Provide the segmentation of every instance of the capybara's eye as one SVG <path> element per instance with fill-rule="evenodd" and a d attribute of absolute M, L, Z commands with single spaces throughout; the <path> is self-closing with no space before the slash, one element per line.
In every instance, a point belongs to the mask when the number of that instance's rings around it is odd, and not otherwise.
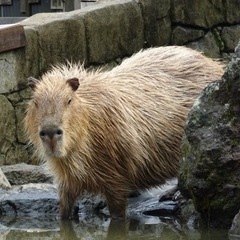
<path fill-rule="evenodd" d="M 70 105 L 72 100 L 70 98 L 68 101 L 68 105 Z"/>

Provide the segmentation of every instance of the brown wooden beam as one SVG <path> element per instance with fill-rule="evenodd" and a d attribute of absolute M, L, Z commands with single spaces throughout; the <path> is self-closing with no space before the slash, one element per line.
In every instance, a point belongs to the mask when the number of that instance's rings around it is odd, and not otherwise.
<path fill-rule="evenodd" d="M 0 25 L 0 52 L 2 52 L 18 48 L 23 47 L 26 45 L 26 39 L 23 26 L 19 25 L 11 24 L 13 25 Z"/>

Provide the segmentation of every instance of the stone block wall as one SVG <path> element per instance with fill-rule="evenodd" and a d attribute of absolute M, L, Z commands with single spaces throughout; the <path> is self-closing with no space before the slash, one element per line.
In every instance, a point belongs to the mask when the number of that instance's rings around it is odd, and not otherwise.
<path fill-rule="evenodd" d="M 64 13 L 43 13 L 37 14 L 19 23 L 24 26 L 27 43 L 26 47 L 0 54 L 0 166 L 6 164 L 13 164 L 19 162 L 35 162 L 26 146 L 26 140 L 23 133 L 22 122 L 27 102 L 30 96 L 30 89 L 26 87 L 27 77 L 32 76 L 37 77 L 49 69 L 50 65 L 56 63 L 62 63 L 67 61 L 84 62 L 86 66 L 94 66 L 116 61 L 132 54 L 143 48 L 154 46 L 175 45 L 184 45 L 201 50 L 210 57 L 226 57 L 233 52 L 235 46 L 240 38 L 240 0 L 227 1 L 223 0 L 203 0 L 199 1 L 185 0 L 99 0 L 97 3 L 83 9 Z"/>

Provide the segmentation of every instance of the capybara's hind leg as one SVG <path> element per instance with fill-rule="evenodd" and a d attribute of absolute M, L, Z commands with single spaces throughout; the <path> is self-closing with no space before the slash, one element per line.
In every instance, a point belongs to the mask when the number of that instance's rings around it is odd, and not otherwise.
<path fill-rule="evenodd" d="M 107 194 L 106 193 L 106 198 L 109 211 L 112 219 L 117 220 L 119 219 L 120 220 L 126 219 L 126 214 L 127 200 L 127 196 L 126 194 L 122 194 L 119 192 L 112 192 Z"/>

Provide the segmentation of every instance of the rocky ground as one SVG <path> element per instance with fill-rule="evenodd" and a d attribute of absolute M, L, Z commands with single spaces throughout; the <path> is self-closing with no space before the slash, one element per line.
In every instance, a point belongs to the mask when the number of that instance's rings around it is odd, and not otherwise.
<path fill-rule="evenodd" d="M 128 221 L 124 222 L 115 222 L 110 220 L 108 211 L 104 200 L 99 196 L 92 196 L 87 194 L 78 201 L 76 209 L 78 209 L 79 221 L 59 222 L 57 219 L 59 201 L 57 191 L 48 175 L 46 175 L 43 167 L 30 165 L 22 163 L 10 166 L 2 166 L 2 170 L 0 173 L 0 239 L 38 239 L 42 237 L 46 239 L 112 239 L 125 239 L 126 235 L 130 239 L 140 235 L 144 239 L 156 239 L 160 236 L 166 239 L 211 239 L 226 239 L 227 234 L 227 230 L 214 232 L 206 235 L 206 231 L 200 230 L 199 215 L 195 210 L 191 200 L 187 202 L 181 198 L 176 199 L 165 197 L 171 188 L 177 186 L 177 179 L 173 180 L 164 186 L 129 197 L 128 216 Z M 237 233 L 239 219 L 236 218 L 234 223 L 236 227 L 231 230 L 232 236 L 228 238 L 232 240 Z"/>
<path fill-rule="evenodd" d="M 58 234 L 61 227 L 57 219 L 59 201 L 56 188 L 52 183 L 51 178 L 45 174 L 44 168 L 41 166 L 28 165 L 23 163 L 10 166 L 2 166 L 2 170 L 0 174 L 0 234 L 7 234 L 13 230 L 23 232 L 27 231 L 34 232 L 42 232 L 51 231 L 51 234 Z M 156 224 L 160 223 L 159 215 L 167 219 L 175 219 L 178 214 L 178 201 L 166 200 L 159 203 L 159 198 L 170 189 L 178 184 L 176 180 L 173 180 L 160 188 L 138 194 L 129 198 L 128 216 L 131 221 L 141 225 Z M 104 200 L 99 196 L 92 196 L 87 194 L 78 201 L 76 208 L 79 214 L 79 223 L 85 228 L 88 233 L 93 229 L 101 232 L 103 227 L 105 233 L 110 232 L 105 229 L 114 229 L 114 225 L 110 220 L 108 211 Z M 69 228 L 74 228 L 74 223 L 70 223 L 71 227 L 64 225 L 64 231 Z"/>

